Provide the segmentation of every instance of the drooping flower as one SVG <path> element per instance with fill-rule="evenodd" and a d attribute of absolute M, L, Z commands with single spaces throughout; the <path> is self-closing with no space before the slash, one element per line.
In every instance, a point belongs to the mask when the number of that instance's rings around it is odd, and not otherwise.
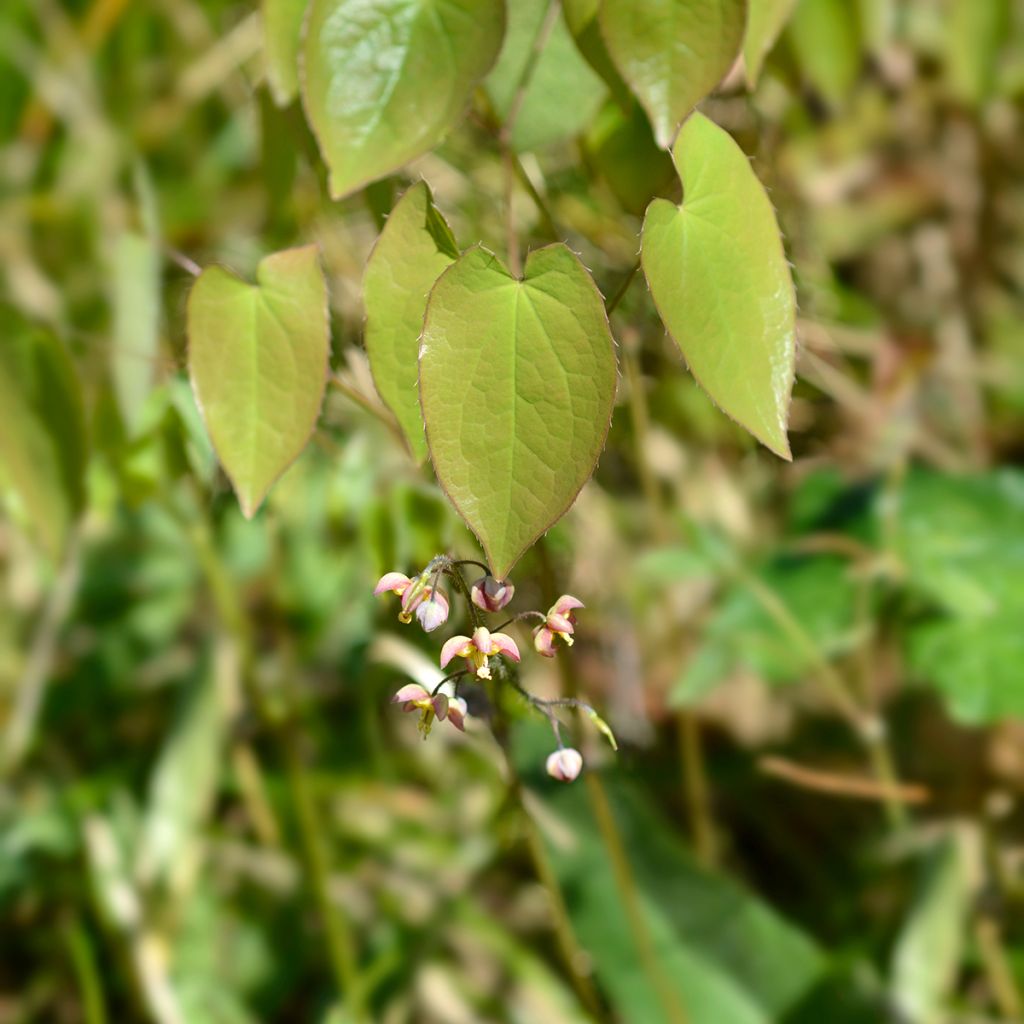
<path fill-rule="evenodd" d="M 487 574 L 473 583 L 471 587 L 471 598 L 473 603 L 484 611 L 493 612 L 498 612 L 507 606 L 514 596 L 515 588 L 511 581 L 498 580 Z"/>
<path fill-rule="evenodd" d="M 425 738 L 429 733 L 435 716 L 439 721 L 447 720 L 460 731 L 465 731 L 464 722 L 467 712 L 466 702 L 460 697 L 449 697 L 443 693 L 433 694 L 420 684 L 410 683 L 400 688 L 392 698 L 392 703 L 402 704 L 402 711 L 409 712 L 418 710 L 422 713 L 417 727 Z"/>
<path fill-rule="evenodd" d="M 477 677 L 484 679 L 491 679 L 488 662 L 489 656 L 502 655 L 510 657 L 516 662 L 520 662 L 520 654 L 514 639 L 500 632 L 491 633 L 485 626 L 476 628 L 471 638 L 461 635 L 452 637 L 443 645 L 440 656 L 440 665 L 443 669 L 456 657 L 463 657 L 469 662 Z"/>
<path fill-rule="evenodd" d="M 376 596 L 389 591 L 402 597 L 399 621 L 409 624 L 414 613 L 425 632 L 432 632 L 447 620 L 449 613 L 449 602 L 443 591 L 430 585 L 430 573 L 424 573 L 413 579 L 401 573 L 391 572 L 381 577 L 373 591 Z"/>
<path fill-rule="evenodd" d="M 548 611 L 544 623 L 534 631 L 534 645 L 537 652 L 546 657 L 554 657 L 556 653 L 555 636 L 560 637 L 568 646 L 572 646 L 575 621 L 574 610 L 584 607 L 583 603 L 571 595 L 561 596 Z"/>
<path fill-rule="evenodd" d="M 579 751 L 574 748 L 560 748 L 549 755 L 546 761 L 546 772 L 554 779 L 564 782 L 572 782 L 579 776 L 583 765 L 583 758 Z"/>

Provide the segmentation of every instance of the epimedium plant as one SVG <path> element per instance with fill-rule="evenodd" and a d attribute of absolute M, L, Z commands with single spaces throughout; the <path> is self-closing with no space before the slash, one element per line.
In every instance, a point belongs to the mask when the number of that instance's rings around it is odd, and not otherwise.
<path fill-rule="evenodd" d="M 279 105 L 299 98 L 326 167 L 330 195 L 342 199 L 398 171 L 439 144 L 471 106 L 493 126 L 503 152 L 509 208 L 521 152 L 550 129 L 544 120 L 579 115 L 544 90 L 555 48 L 606 87 L 638 145 L 650 147 L 651 181 L 665 178 L 660 163 L 669 152 L 681 186 L 681 201 L 654 197 L 643 216 L 639 262 L 608 303 L 579 257 L 562 241 L 534 250 L 522 261 L 511 215 L 505 259 L 478 243 L 462 249 L 424 180 L 413 183 L 393 206 L 364 270 L 365 344 L 374 381 L 417 463 L 429 460 L 440 486 L 481 545 L 486 563 L 439 555 L 413 577 L 389 571 L 375 588 L 401 597 L 400 619 L 433 632 L 450 617 L 450 587 L 464 600 L 472 634 L 452 636 L 439 650 L 441 669 L 462 658 L 466 664 L 431 688 L 408 683 L 393 698 L 407 711 L 418 711 L 424 736 L 436 719 L 462 728 L 469 708 L 459 690 L 470 681 L 509 685 L 550 721 L 558 744 L 547 765 L 550 775 L 569 782 L 581 771 L 582 755 L 562 743 L 559 709 L 580 709 L 615 744 L 611 731 L 594 709 L 574 696 L 545 701 L 524 689 L 518 676 L 519 646 L 503 630 L 516 622 L 534 623 L 533 647 L 546 658 L 572 643 L 579 598 L 564 594 L 547 611 L 527 610 L 493 625 L 514 596 L 511 572 L 525 552 L 568 510 L 596 467 L 613 416 L 618 362 L 609 316 L 641 267 L 660 317 L 700 384 L 718 407 L 778 456 L 790 458 L 786 427 L 795 360 L 795 293 L 774 210 L 747 157 L 728 133 L 695 108 L 746 53 L 746 80 L 751 83 L 793 5 L 735 0 L 569 0 L 506 7 L 502 0 L 263 0 L 269 85 Z M 188 306 L 189 369 L 206 428 L 247 518 L 307 443 L 320 413 L 330 349 L 327 286 L 314 246 L 267 255 L 251 285 L 216 265 L 199 272 Z M 484 575 L 470 584 L 462 573 L 476 565 Z"/>

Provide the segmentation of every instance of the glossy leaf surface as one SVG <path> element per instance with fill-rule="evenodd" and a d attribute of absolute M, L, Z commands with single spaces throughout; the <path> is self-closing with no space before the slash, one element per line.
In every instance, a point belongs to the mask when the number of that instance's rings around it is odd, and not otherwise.
<path fill-rule="evenodd" d="M 436 282 L 428 304 L 420 358 L 420 393 L 429 446 L 437 476 L 459 512 L 481 541 L 494 575 L 503 579 L 524 551 L 568 509 L 595 466 L 609 426 L 616 380 L 613 344 L 601 297 L 588 272 L 565 245 L 555 244 L 529 254 L 523 280 L 516 280 L 496 257 L 480 246 L 469 250 Z"/>
<path fill-rule="evenodd" d="M 682 128 L 672 154 L 683 185 L 683 201 L 679 207 L 661 198 L 651 202 L 643 225 L 642 262 L 651 292 L 665 326 L 682 351 L 694 375 L 711 398 L 732 418 L 782 458 L 790 458 L 786 427 L 795 360 L 795 293 L 771 202 L 741 149 L 725 131 L 700 114 L 694 114 Z"/>
<path fill-rule="evenodd" d="M 745 0 L 604 0 L 600 9 L 600 25 L 606 45 L 618 71 L 647 111 L 658 143 L 663 149 L 670 146 L 680 124 L 700 100 L 715 88 L 728 72 L 741 49 L 745 19 Z"/>
<path fill-rule="evenodd" d="M 326 287 L 314 245 L 269 255 L 257 266 L 257 284 L 251 285 L 220 266 L 206 269 L 193 286 L 188 307 L 189 369 L 195 394 L 216 452 L 234 487 L 244 514 L 251 518 L 274 482 L 301 452 L 313 431 L 321 406 L 326 377 L 329 342 Z"/>
<path fill-rule="evenodd" d="M 473 86 L 493 65 L 501 45 L 506 17 L 502 0 L 311 0 L 304 36 L 302 85 L 305 108 L 330 171 L 330 194 L 338 199 L 394 171 L 439 143 L 464 111 Z"/>

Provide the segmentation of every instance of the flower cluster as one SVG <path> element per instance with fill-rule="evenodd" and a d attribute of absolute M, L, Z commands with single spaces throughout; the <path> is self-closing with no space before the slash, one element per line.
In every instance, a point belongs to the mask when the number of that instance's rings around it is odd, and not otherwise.
<path fill-rule="evenodd" d="M 435 721 L 448 722 L 463 732 L 468 711 L 466 701 L 458 695 L 459 685 L 467 679 L 507 684 L 550 721 L 558 746 L 546 760 L 546 772 L 554 779 L 569 783 L 579 776 L 584 761 L 579 751 L 561 743 L 561 725 L 554 708 L 571 707 L 582 710 L 615 747 L 614 735 L 592 707 L 574 698 L 544 700 L 527 692 L 519 683 L 515 667 L 522 659 L 516 640 L 501 629 L 525 620 L 539 621 L 533 630 L 533 647 L 542 657 L 555 658 L 559 641 L 566 646 L 573 645 L 576 622 L 575 612 L 584 607 L 583 602 L 568 593 L 559 597 L 547 612 L 525 611 L 511 617 L 492 630 L 485 624 L 484 615 L 498 613 L 510 605 L 516 589 L 510 580 L 496 580 L 489 572 L 467 586 L 460 567 L 466 564 L 438 555 L 418 576 L 410 577 L 398 572 L 388 572 L 376 583 L 375 596 L 390 592 L 401 598 L 399 620 L 407 625 L 414 616 L 426 632 L 432 632 L 447 621 L 450 611 L 449 597 L 440 584 L 444 579 L 466 600 L 467 614 L 473 627 L 471 635 L 454 635 L 440 647 L 439 667 L 446 670 L 455 659 L 464 659 L 465 667 L 446 675 L 432 691 L 417 682 L 402 686 L 391 700 L 407 712 L 420 712 L 418 728 L 425 738 Z"/>

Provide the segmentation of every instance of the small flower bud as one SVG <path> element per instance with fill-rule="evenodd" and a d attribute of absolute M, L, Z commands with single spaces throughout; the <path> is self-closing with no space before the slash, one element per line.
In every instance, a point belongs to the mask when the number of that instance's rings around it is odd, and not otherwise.
<path fill-rule="evenodd" d="M 491 576 L 487 575 L 474 582 L 471 587 L 471 597 L 473 604 L 485 611 L 492 612 L 498 612 L 507 606 L 513 598 L 515 589 L 513 584 L 509 581 L 500 581 Z"/>
<path fill-rule="evenodd" d="M 572 782 L 578 777 L 583 765 L 583 758 L 579 751 L 573 748 L 562 748 L 555 751 L 548 756 L 546 763 L 546 771 L 554 779 L 564 782 Z"/>

